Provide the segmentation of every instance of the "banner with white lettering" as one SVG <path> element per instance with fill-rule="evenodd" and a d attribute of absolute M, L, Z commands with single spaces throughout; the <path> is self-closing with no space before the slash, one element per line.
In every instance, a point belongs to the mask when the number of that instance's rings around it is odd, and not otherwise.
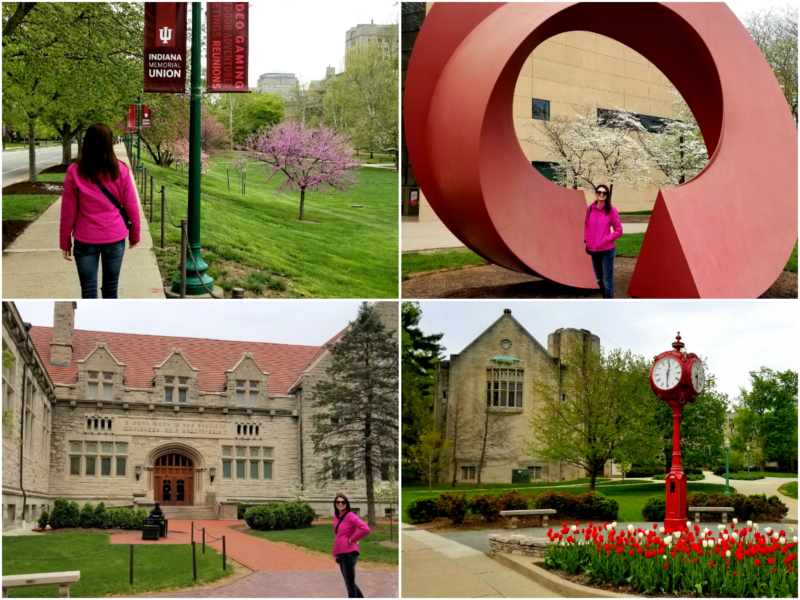
<path fill-rule="evenodd" d="M 143 129 L 151 127 L 151 111 L 147 105 L 142 105 L 142 121 L 141 125 Z"/>
<path fill-rule="evenodd" d="M 187 3 L 179 2 L 145 2 L 144 63 L 144 92 L 179 93 L 185 92 L 187 53 Z"/>
<path fill-rule="evenodd" d="M 248 2 L 207 2 L 207 31 L 208 35 L 207 56 L 207 92 L 212 93 L 248 93 L 248 54 L 249 6 Z"/>

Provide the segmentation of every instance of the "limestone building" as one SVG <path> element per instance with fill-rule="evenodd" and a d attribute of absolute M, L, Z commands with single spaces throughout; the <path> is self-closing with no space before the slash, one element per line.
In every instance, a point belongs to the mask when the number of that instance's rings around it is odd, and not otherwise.
<path fill-rule="evenodd" d="M 553 37 L 541 43 L 527 59 L 519 75 L 512 106 L 515 127 L 522 151 L 535 168 L 546 177 L 553 179 L 552 163 L 541 146 L 523 139 L 536 133 L 534 126 L 537 120 L 547 120 L 556 116 L 573 117 L 576 105 L 587 105 L 598 111 L 612 110 L 616 107 L 635 110 L 646 127 L 656 127 L 666 119 L 676 117 L 672 105 L 671 84 L 657 68 L 640 54 L 611 38 L 585 31 L 571 31 Z M 418 217 L 419 222 L 439 220 L 418 186 L 406 147 L 403 142 L 401 178 L 403 215 Z M 429 2 L 402 3 L 402 19 L 401 42 L 403 83 L 416 38 L 423 25 L 426 14 L 435 3 Z M 617 185 L 614 189 L 613 202 L 620 212 L 652 210 L 659 188 L 631 189 Z M 651 175 L 656 184 L 664 177 L 661 173 L 653 171 Z M 587 196 L 587 203 L 595 200 L 592 194 Z"/>
<path fill-rule="evenodd" d="M 346 33 L 345 54 L 354 47 L 371 43 L 378 44 L 384 49 L 386 56 L 395 56 L 397 51 L 396 44 L 397 43 L 395 26 L 382 24 L 375 24 L 372 22 L 369 24 L 358 24 L 354 27 L 350 28 Z"/>
<path fill-rule="evenodd" d="M 560 461 L 546 461 L 525 450 L 532 440 L 531 417 L 541 408 L 532 393 L 532 382 L 551 376 L 550 366 L 559 363 L 562 351 L 573 341 L 580 340 L 597 352 L 600 347 L 599 337 L 586 330 L 572 329 L 559 329 L 548 335 L 546 348 L 538 341 L 505 309 L 501 316 L 460 352 L 438 363 L 435 386 L 434 417 L 450 442 L 450 447 L 456 449 L 456 458 L 446 474 L 439 474 L 442 481 L 452 480 L 454 468 L 456 479 L 463 482 L 476 481 L 481 454 L 485 452 L 481 483 L 506 483 L 530 480 L 561 481 L 586 477 L 585 471 Z M 604 476 L 611 476 L 611 462 L 605 468 Z"/>
<path fill-rule="evenodd" d="M 256 91 L 260 93 L 267 92 L 278 95 L 285 101 L 289 101 L 292 95 L 292 91 L 299 83 L 298 78 L 292 73 L 279 70 L 273 70 L 259 76 L 257 83 Z"/>
<path fill-rule="evenodd" d="M 55 302 L 54 327 L 26 327 L 13 303 L 3 302 L 3 348 L 16 357 L 11 369 L 3 369 L 3 407 L 17 426 L 3 429 L 3 528 L 21 524 L 23 503 L 27 508 L 24 519 L 29 523 L 59 495 L 79 503 L 104 501 L 107 506 L 147 506 L 159 500 L 173 517 L 236 519 L 236 501 L 281 501 L 290 497 L 290 489 L 302 486 L 310 493 L 310 503 L 321 512 L 330 512 L 332 495 L 340 490 L 348 494 L 355 508 L 366 514 L 366 486 L 342 468 L 342 481 L 318 486 L 316 473 L 322 459 L 314 454 L 312 415 L 316 409 L 307 401 L 317 381 L 324 379 L 331 359 L 326 346 L 336 343 L 346 328 L 322 346 L 307 346 L 87 331 L 74 329 L 76 302 Z M 379 302 L 374 305 L 387 329 L 397 333 L 398 302 Z M 386 485 L 397 459 L 396 452 L 379 458 L 380 477 L 372 483 Z"/>

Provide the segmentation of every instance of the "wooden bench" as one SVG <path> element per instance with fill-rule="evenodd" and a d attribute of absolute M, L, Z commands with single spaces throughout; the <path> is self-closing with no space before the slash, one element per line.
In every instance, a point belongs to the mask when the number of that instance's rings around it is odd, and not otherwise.
<path fill-rule="evenodd" d="M 17 588 L 52 585 L 59 585 L 59 590 L 58 594 L 60 598 L 70 598 L 69 589 L 70 585 L 76 583 L 80 578 L 80 571 L 62 572 L 2 576 L 2 598 L 8 597 L 8 590 L 12 588 Z"/>
<path fill-rule="evenodd" d="M 695 522 L 698 523 L 700 522 L 700 513 L 708 512 L 709 513 L 722 513 L 722 523 L 727 525 L 727 517 L 728 513 L 734 513 L 734 507 L 691 507 L 687 510 L 691 513 L 695 513 Z"/>
<path fill-rule="evenodd" d="M 540 526 L 544 527 L 548 527 L 549 515 L 554 515 L 557 511 L 554 509 L 537 509 L 533 510 L 509 510 L 500 512 L 500 516 L 510 517 L 509 528 L 513 529 L 517 528 L 518 517 L 535 515 L 540 517 Z"/>

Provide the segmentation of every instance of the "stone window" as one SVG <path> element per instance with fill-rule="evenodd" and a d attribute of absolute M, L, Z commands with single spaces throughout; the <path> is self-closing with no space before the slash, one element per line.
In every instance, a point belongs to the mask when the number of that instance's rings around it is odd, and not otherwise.
<path fill-rule="evenodd" d="M 43 425 L 42 434 L 42 444 L 41 448 L 42 456 L 42 460 L 47 463 L 49 455 L 51 432 L 51 426 L 52 412 L 50 407 L 46 405 L 46 400 L 42 400 L 45 402 L 42 427 Z"/>
<path fill-rule="evenodd" d="M 222 473 L 223 479 L 231 479 L 231 465 L 232 461 L 228 460 L 223 460 L 222 467 L 223 465 Z"/>
<path fill-rule="evenodd" d="M 111 461 L 112 461 L 111 457 L 101 457 L 101 476 L 106 476 L 111 477 Z"/>
<path fill-rule="evenodd" d="M 461 480 L 476 480 L 476 467 L 472 466 L 461 466 Z"/>
<path fill-rule="evenodd" d="M 126 477 L 126 469 L 127 459 L 124 457 L 116 457 L 116 476 L 121 477 Z"/>
<path fill-rule="evenodd" d="M 498 407 L 514 407 L 521 408 L 523 397 L 523 383 L 524 369 L 502 368 L 489 368 L 487 371 L 487 387 L 486 398 L 487 406 Z"/>
<path fill-rule="evenodd" d="M 222 451 L 222 455 L 225 456 L 232 456 L 232 448 L 230 447 L 224 447 Z"/>
<path fill-rule="evenodd" d="M 86 431 L 89 432 L 101 433 L 105 432 L 110 433 L 112 430 L 112 418 L 107 417 L 87 416 L 85 419 Z"/>
<path fill-rule="evenodd" d="M 111 400 L 113 395 L 113 373 L 109 373 L 99 371 L 88 373 L 88 399 L 98 399 Z"/>
<path fill-rule="evenodd" d="M 125 444 L 117 444 L 117 453 L 127 453 L 127 445 Z"/>
<path fill-rule="evenodd" d="M 91 457 L 87 456 L 85 459 L 85 476 L 96 476 L 96 457 Z"/>
<path fill-rule="evenodd" d="M 250 461 L 250 479 L 255 479 L 256 481 L 259 477 L 259 461 Z"/>
<path fill-rule="evenodd" d="M 174 402 L 176 398 L 179 403 L 187 403 L 188 387 L 188 378 L 165 377 L 165 402 L 170 403 Z"/>
<path fill-rule="evenodd" d="M 81 456 L 69 456 L 70 468 L 70 475 L 76 476 L 80 476 L 81 460 Z"/>
<path fill-rule="evenodd" d="M 236 479 L 245 479 L 245 461 L 236 460 Z"/>
<path fill-rule="evenodd" d="M 242 380 L 236 380 L 236 402 L 237 406 L 249 406 L 253 407 L 258 406 L 258 381 Z"/>
<path fill-rule="evenodd" d="M 263 470 L 265 480 L 273 480 L 273 466 L 272 461 L 264 461 L 264 472 Z"/>
<path fill-rule="evenodd" d="M 263 453 L 264 453 L 264 457 L 272 457 L 272 449 L 270 448 L 264 448 Z"/>
<path fill-rule="evenodd" d="M 127 447 L 126 443 L 115 444 L 111 443 L 105 443 L 69 441 L 69 472 L 71 476 L 99 477 L 126 477 L 127 473 Z"/>
<path fill-rule="evenodd" d="M 35 389 L 32 381 L 29 380 L 24 383 L 26 387 L 25 392 L 24 421 L 23 440 L 24 440 L 23 449 L 23 455 L 28 458 L 31 458 L 32 452 L 32 448 L 35 446 L 33 437 L 34 433 L 35 416 L 34 409 L 34 401 Z"/>
<path fill-rule="evenodd" d="M 245 448 L 241 447 L 237 447 L 236 450 L 236 456 L 239 457 L 244 457 L 245 455 Z"/>
<path fill-rule="evenodd" d="M 236 438 L 249 439 L 260 439 L 260 425 L 255 423 L 236 423 Z"/>
<path fill-rule="evenodd" d="M 2 408 L 3 412 L 14 409 L 15 379 L 15 368 L 16 362 L 14 362 L 10 368 L 2 367 Z M 1 348 L 5 351 L 10 351 L 10 350 L 4 341 Z M 3 427 L 3 436 L 7 435 L 8 428 Z"/>
<path fill-rule="evenodd" d="M 355 475 L 354 462 L 347 460 L 349 461 L 332 461 L 332 476 L 334 480 L 340 481 L 344 480 L 351 481 L 355 481 Z"/>
<path fill-rule="evenodd" d="M 72 442 L 71 444 L 70 451 L 80 453 L 82 450 L 82 444 L 78 442 Z"/>
<path fill-rule="evenodd" d="M 550 121 L 550 100 L 532 99 L 532 119 Z"/>
<path fill-rule="evenodd" d="M 381 481 L 388 481 L 390 478 L 390 473 L 391 463 L 387 462 L 381 463 L 380 471 Z"/>

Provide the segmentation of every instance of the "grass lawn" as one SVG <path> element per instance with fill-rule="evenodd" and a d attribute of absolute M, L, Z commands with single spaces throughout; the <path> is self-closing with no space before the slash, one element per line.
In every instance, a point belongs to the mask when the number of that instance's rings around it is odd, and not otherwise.
<path fill-rule="evenodd" d="M 779 493 L 796 500 L 798 499 L 798 482 L 790 482 L 785 484 L 784 484 L 778 488 Z"/>
<path fill-rule="evenodd" d="M 460 268 L 465 266 L 483 264 L 488 264 L 489 261 L 471 251 L 447 250 L 427 253 L 420 253 L 414 252 L 402 254 L 402 275 L 403 279 L 407 279 L 410 273 L 417 273 L 428 272 L 440 269 L 451 268 Z"/>
<path fill-rule="evenodd" d="M 130 546 L 126 545 L 110 545 L 110 534 L 77 532 L 29 536 L 7 537 L 2 538 L 3 575 L 26 574 L 78 570 L 82 573 L 79 582 L 70 588 L 71 597 L 126 596 L 193 586 L 192 555 L 191 545 L 171 546 L 134 546 L 134 586 L 129 585 Z M 197 552 L 198 585 L 224 578 L 233 572 L 230 566 L 227 571 L 222 571 L 222 554 L 207 546 L 206 554 L 202 554 L 200 547 Z M 58 586 L 20 588 L 10 592 L 10 597 L 58 597 Z M 115 549 L 113 553 L 69 559 L 65 558 L 49 561 L 35 559 L 55 557 L 67 557 L 102 552 Z M 33 560 L 12 560 L 21 557 Z"/>
<path fill-rule="evenodd" d="M 769 472 L 757 472 L 757 474 L 761 475 L 767 478 L 775 477 L 776 478 L 798 478 L 798 473 L 791 473 Z M 751 475 L 753 472 L 751 469 Z"/>
<path fill-rule="evenodd" d="M 63 183 L 65 180 L 66 173 L 39 173 L 37 176 L 37 180 L 40 182 L 58 182 Z"/>
<path fill-rule="evenodd" d="M 623 522 L 644 520 L 641 511 L 647 499 L 652 495 L 664 493 L 665 483 L 655 483 L 644 481 L 611 481 L 598 479 L 596 489 L 619 503 L 618 521 Z M 525 485 L 495 484 L 490 488 L 492 493 L 498 494 L 503 490 L 516 490 L 521 492 L 566 491 L 576 494 L 586 492 L 589 488 L 587 479 L 568 481 L 559 485 L 548 483 Z M 405 518 L 405 510 L 412 501 L 421 498 L 434 497 L 451 488 L 446 484 L 437 484 L 434 492 L 428 492 L 426 486 L 404 486 L 402 493 L 402 513 Z M 687 486 L 688 491 L 716 492 L 724 492 L 725 484 L 713 484 L 689 482 Z M 456 491 L 467 490 L 467 499 L 476 493 L 486 493 L 487 486 L 482 485 L 480 490 L 476 490 L 477 486 L 467 487 L 457 487 Z M 558 514 L 553 521 L 558 522 Z"/>
<path fill-rule="evenodd" d="M 617 214 L 624 215 L 651 215 L 653 211 L 651 210 L 645 210 L 641 211 L 636 211 L 620 212 Z"/>
<path fill-rule="evenodd" d="M 2 220 L 16 220 L 33 221 L 53 203 L 61 196 L 57 195 L 2 195 Z"/>
<path fill-rule="evenodd" d="M 460 268 L 468 265 L 483 264 L 488 264 L 488 261 L 471 251 L 462 251 L 448 249 L 429 253 L 418 253 L 414 252 L 402 254 L 402 278 L 407 280 L 409 273 L 420 273 L 449 268 Z M 615 243 L 617 256 L 638 257 L 644 239 L 645 233 L 635 233 L 633 234 L 623 234 Z M 798 269 L 798 245 L 797 242 L 786 265 L 785 270 L 797 273 Z"/>
<path fill-rule="evenodd" d="M 332 555 L 334 532 L 333 524 L 317 524 L 307 528 L 293 530 L 265 531 L 248 531 L 249 534 L 270 541 L 287 543 Z M 360 552 L 359 563 L 366 562 L 376 562 L 394 564 L 398 564 L 399 549 L 377 545 L 377 542 L 390 541 L 389 525 L 380 525 L 365 538 L 359 541 L 359 548 Z M 398 528 L 396 523 L 393 527 L 393 538 L 396 543 L 398 539 Z"/>
<path fill-rule="evenodd" d="M 224 152 L 211 159 L 218 165 L 202 178 L 201 216 L 203 256 L 212 267 L 208 275 L 220 279 L 217 284 L 229 289 L 250 279 L 263 286 L 277 279 L 286 286 L 286 296 L 336 298 L 398 298 L 398 244 L 399 222 L 397 207 L 398 185 L 397 171 L 364 167 L 358 176 L 359 182 L 350 193 L 306 193 L 305 219 L 319 223 L 299 222 L 299 194 L 281 195 L 275 193 L 280 181 L 265 182 L 266 176 L 253 164 L 248 171 L 245 196 L 240 196 L 234 169 L 230 171 L 232 192 L 228 192 L 226 167 L 235 157 L 235 153 Z M 176 223 L 187 215 L 188 173 L 156 166 L 144 151 L 142 158 L 157 191 L 163 183 L 171 214 Z M 180 231 L 167 223 L 166 243 L 171 246 L 163 251 L 155 248 L 162 269 L 172 276 L 178 273 Z M 154 221 L 150 226 L 155 246 L 160 244 L 160 205 L 157 193 Z"/>

